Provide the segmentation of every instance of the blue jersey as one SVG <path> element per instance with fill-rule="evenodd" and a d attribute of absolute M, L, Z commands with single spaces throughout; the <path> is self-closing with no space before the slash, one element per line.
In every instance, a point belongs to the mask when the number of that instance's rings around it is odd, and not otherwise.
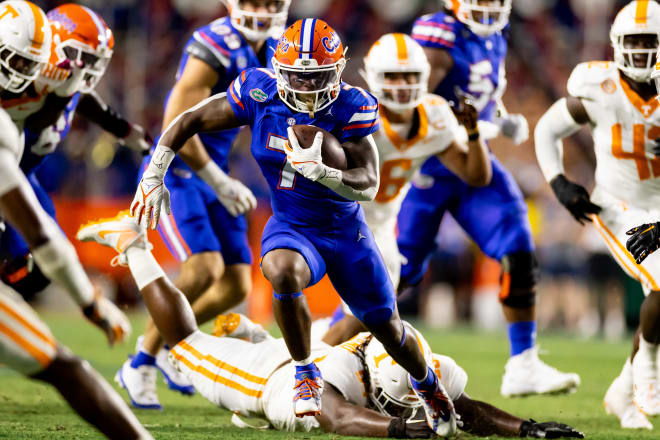
<path fill-rule="evenodd" d="M 376 98 L 362 89 L 343 83 L 337 99 L 326 108 L 317 112 L 312 119 L 308 113 L 294 112 L 278 98 L 275 75 L 271 69 L 256 68 L 245 71 L 233 82 L 227 91 L 228 100 L 240 122 L 251 127 L 252 133 L 251 151 L 258 163 L 271 189 L 271 203 L 274 215 L 279 220 L 295 224 L 332 227 L 333 222 L 354 214 L 360 209 L 358 204 L 343 197 L 321 184 L 307 179 L 297 174 L 287 159 L 284 150 L 287 139 L 287 127 L 294 125 L 313 125 L 329 131 L 342 143 L 352 139 L 362 138 L 377 131 L 379 127 Z"/>
<path fill-rule="evenodd" d="M 190 56 L 201 59 L 218 73 L 219 78 L 212 91 L 212 95 L 225 91 L 233 79 L 244 69 L 254 67 L 270 67 L 270 61 L 274 53 L 277 41 L 271 38 L 265 41 L 260 57 L 252 48 L 247 41 L 232 25 L 229 17 L 222 17 L 203 27 L 196 30 L 186 44 L 179 65 L 177 73 L 177 81 L 182 73 Z M 213 161 L 228 172 L 228 159 L 229 149 L 239 129 L 233 129 L 215 132 L 198 134 Z M 177 157 L 174 164 L 176 168 L 188 168 L 181 159 Z"/>
<path fill-rule="evenodd" d="M 28 129 L 24 129 L 25 139 L 25 149 L 20 164 L 21 170 L 27 175 L 39 167 L 45 158 L 54 151 L 57 146 L 68 134 L 70 130 L 75 111 L 80 99 L 80 93 L 76 93 L 71 99 L 65 108 L 62 114 L 54 125 L 45 129 L 50 131 L 50 136 L 48 145 L 37 147 L 35 145 L 42 133 L 37 133 L 33 132 Z"/>
<path fill-rule="evenodd" d="M 506 83 L 504 77 L 504 65 L 507 49 L 507 44 L 502 32 L 498 32 L 486 37 L 479 36 L 472 32 L 467 25 L 459 21 L 452 15 L 443 11 L 423 16 L 413 24 L 412 37 L 423 47 L 446 50 L 451 56 L 454 63 L 453 67 L 437 87 L 434 92 L 449 101 L 457 102 L 455 92 L 456 87 L 466 93 L 473 95 L 476 99 L 475 106 L 479 114 L 479 119 L 492 121 L 496 108 L 495 99 L 500 96 Z"/>

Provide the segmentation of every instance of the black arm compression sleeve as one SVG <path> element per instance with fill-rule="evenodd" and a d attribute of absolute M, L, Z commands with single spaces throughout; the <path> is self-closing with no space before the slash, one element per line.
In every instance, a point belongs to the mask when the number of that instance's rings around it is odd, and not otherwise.
<path fill-rule="evenodd" d="M 103 129 L 119 138 L 126 137 L 130 130 L 130 123 L 104 102 L 95 92 L 88 94 L 82 94 L 77 109 L 78 112 L 90 121 L 95 123 Z"/>

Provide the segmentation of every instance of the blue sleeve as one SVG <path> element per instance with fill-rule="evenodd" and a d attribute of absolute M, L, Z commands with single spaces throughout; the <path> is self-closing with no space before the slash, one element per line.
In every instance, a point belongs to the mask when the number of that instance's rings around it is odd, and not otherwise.
<path fill-rule="evenodd" d="M 255 113 L 257 102 L 255 98 L 249 99 L 250 94 L 254 94 L 259 100 L 262 96 L 257 96 L 259 92 L 264 93 L 260 88 L 254 85 L 260 83 L 258 78 L 259 74 L 254 67 L 243 71 L 232 81 L 227 90 L 227 98 L 236 116 L 242 124 L 249 125 L 254 120 L 253 116 Z"/>
<path fill-rule="evenodd" d="M 435 15 L 422 17 L 415 21 L 411 34 L 412 38 L 424 47 L 442 49 L 449 51 L 453 49 L 456 38 L 454 23 L 449 23 L 443 18 L 447 17 L 443 14 L 437 14 Z"/>
<path fill-rule="evenodd" d="M 344 85 L 342 92 L 350 95 L 348 102 L 345 102 L 343 106 L 344 124 L 337 136 L 338 140 L 342 143 L 346 142 L 352 139 L 357 139 L 365 137 L 379 130 L 379 124 L 378 103 L 376 98 L 368 92 L 361 88 Z"/>

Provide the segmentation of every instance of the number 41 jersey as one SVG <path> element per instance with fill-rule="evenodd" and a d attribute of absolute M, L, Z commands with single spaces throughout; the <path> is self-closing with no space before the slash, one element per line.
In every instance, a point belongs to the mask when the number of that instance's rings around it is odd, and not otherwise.
<path fill-rule="evenodd" d="M 581 63 L 573 70 L 567 84 L 568 93 L 572 96 L 580 98 L 593 124 L 593 134 L 595 153 L 597 161 L 595 176 L 596 187 L 624 202 L 641 209 L 656 210 L 660 207 L 660 160 L 656 158 L 648 159 L 656 139 L 660 137 L 660 103 L 655 96 L 646 101 L 636 94 L 622 78 L 613 63 L 600 61 Z"/>
<path fill-rule="evenodd" d="M 496 107 L 495 100 L 503 93 L 506 83 L 504 76 L 504 65 L 507 49 L 506 39 L 501 31 L 487 37 L 481 37 L 475 34 L 464 24 L 456 19 L 452 14 L 441 11 L 420 17 L 414 24 L 412 31 L 412 37 L 421 45 L 426 48 L 445 50 L 451 55 L 454 64 L 452 68 L 433 92 L 449 101 L 456 102 L 455 87 L 476 98 L 474 105 L 478 112 L 480 120 L 492 121 Z"/>
<path fill-rule="evenodd" d="M 363 89 L 342 83 L 340 93 L 334 102 L 311 117 L 306 113 L 295 112 L 279 99 L 275 75 L 271 69 L 253 68 L 242 72 L 227 89 L 227 98 L 237 118 L 244 124 L 250 126 L 252 134 L 251 151 L 271 189 L 271 203 L 275 219 L 290 223 L 331 229 L 334 222 L 356 214 L 359 209 L 358 204 L 343 197 L 319 183 L 309 180 L 298 174 L 287 160 L 284 148 L 287 142 L 287 127 L 295 125 L 313 125 L 329 131 L 342 143 L 364 137 L 378 130 L 379 124 L 377 99 Z"/>

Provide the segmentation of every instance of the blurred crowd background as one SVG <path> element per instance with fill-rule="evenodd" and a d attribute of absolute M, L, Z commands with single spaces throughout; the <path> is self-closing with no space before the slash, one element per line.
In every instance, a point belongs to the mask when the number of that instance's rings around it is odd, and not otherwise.
<path fill-rule="evenodd" d="M 538 289 L 540 297 L 537 307 L 541 328 L 553 327 L 588 337 L 599 335 L 614 339 L 637 325 L 637 315 L 643 295 L 637 283 L 627 278 L 614 262 L 591 226 L 578 224 L 557 201 L 540 173 L 531 139 L 519 147 L 504 139 L 490 145 L 516 178 L 526 196 L 538 251 L 541 281 Z M 80 0 L 100 13 L 115 33 L 116 45 L 111 65 L 97 89 L 110 105 L 155 135 L 159 134 L 164 99 L 172 84 L 182 48 L 194 29 L 227 13 L 218 0 Z M 581 61 L 611 59 L 609 31 L 613 17 L 627 0 L 513 0 L 507 64 L 508 88 L 503 100 L 509 111 L 526 115 L 532 134 L 538 118 L 556 99 L 566 94 L 566 81 L 573 67 Z M 504 323 L 497 301 L 499 264 L 485 258 L 447 215 L 437 239 L 440 246 L 420 287 L 404 297 L 402 313 L 420 315 L 433 325 L 444 326 L 470 321 L 483 328 L 497 328 Z M 79 119 L 66 141 L 41 169 L 41 182 L 61 205 L 58 216 L 68 216 L 67 210 L 80 209 L 84 217 L 85 203 L 108 203 L 127 207 L 136 187 L 137 171 L 142 158 L 136 153 L 119 147 L 115 139 Z M 343 78 L 350 83 L 364 85 L 358 73 L 366 50 L 381 34 L 394 31 L 409 32 L 416 17 L 442 8 L 441 0 L 293 0 L 289 21 L 308 16 L 322 17 L 338 31 L 348 51 L 349 62 Z M 250 186 L 259 199 L 259 209 L 251 220 L 251 235 L 257 246 L 262 220 L 268 213 L 268 190 L 249 152 L 249 133 L 244 134 L 233 148 L 231 172 Z M 586 130 L 565 143 L 568 176 L 592 189 L 594 158 L 591 138 Z M 120 298 L 126 301 L 137 300 L 137 292 L 132 283 L 119 279 Z M 47 11 L 65 1 L 36 1 Z M 173 274 L 178 267 L 171 260 L 167 265 Z M 128 274 L 126 270 L 109 282 Z"/>

